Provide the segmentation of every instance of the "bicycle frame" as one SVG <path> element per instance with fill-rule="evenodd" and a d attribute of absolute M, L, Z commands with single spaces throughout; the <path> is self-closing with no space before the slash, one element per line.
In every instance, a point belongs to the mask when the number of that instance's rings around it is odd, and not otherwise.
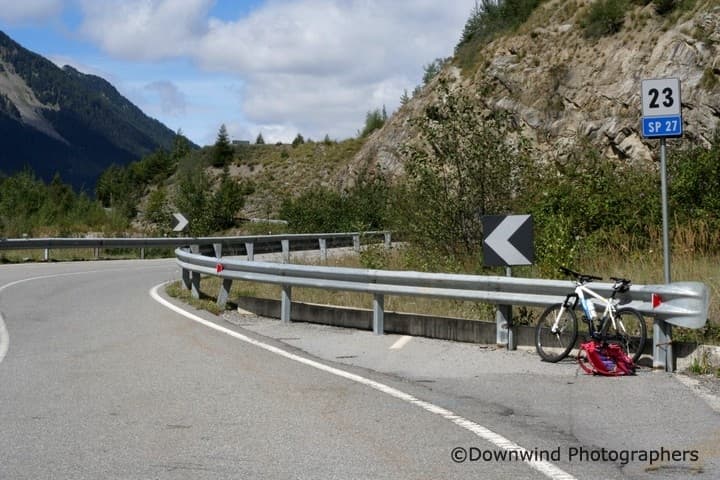
<path fill-rule="evenodd" d="M 586 294 L 595 299 L 601 302 L 601 307 L 605 308 L 602 317 L 603 322 L 611 320 L 613 328 L 617 328 L 615 316 L 615 304 L 616 302 L 614 298 L 607 299 L 598 294 L 583 284 L 578 283 L 575 288 L 574 293 L 567 295 L 559 311 L 551 330 L 555 334 L 557 331 L 558 324 L 566 308 L 576 309 L 578 301 L 583 301 L 587 298 Z M 583 315 L 588 326 L 590 335 L 594 336 L 596 332 L 592 320 Z M 575 300 L 570 304 L 571 299 Z"/>

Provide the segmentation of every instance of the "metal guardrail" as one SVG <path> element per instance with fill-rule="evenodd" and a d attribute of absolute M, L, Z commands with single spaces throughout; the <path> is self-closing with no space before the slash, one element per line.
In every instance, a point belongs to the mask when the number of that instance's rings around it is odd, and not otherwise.
<path fill-rule="evenodd" d="M 194 246 L 213 246 L 216 256 L 221 256 L 223 247 L 240 247 L 241 253 L 251 259 L 257 251 L 283 252 L 283 258 L 287 260 L 292 247 L 301 245 L 308 242 L 318 242 L 322 255 L 326 255 L 326 251 L 328 242 L 335 242 L 343 240 L 352 241 L 352 245 L 358 250 L 361 236 L 384 236 L 386 245 L 390 243 L 390 233 L 385 231 L 372 231 L 366 232 L 263 235 L 223 237 L 170 237 L 148 238 L 42 238 L 0 239 L 0 250 L 20 250 L 45 249 L 44 260 L 49 261 L 51 249 L 87 248 L 94 249 L 139 248 L 144 259 L 144 248 L 152 248 Z"/>
<path fill-rule="evenodd" d="M 367 293 L 373 295 L 373 332 L 383 335 L 384 297 L 388 295 L 434 297 L 504 305 L 547 306 L 560 302 L 574 287 L 574 282 L 497 276 L 486 276 L 377 270 L 297 265 L 229 259 L 218 256 L 214 258 L 191 253 L 183 249 L 176 249 L 176 258 L 183 272 L 183 283 L 197 298 L 200 293 L 200 274 L 217 276 L 224 279 L 217 297 L 220 305 L 225 305 L 234 279 L 282 285 L 281 320 L 288 323 L 291 318 L 291 287 L 305 287 Z M 679 282 L 666 285 L 632 285 L 629 291 L 619 298 L 622 305 L 632 307 L 646 316 L 685 328 L 700 328 L 706 324 L 709 304 L 709 293 L 705 284 L 698 282 Z M 593 290 L 607 297 L 612 291 L 612 283 L 593 283 Z M 654 357 L 658 356 L 658 346 L 654 345 Z M 652 298 L 661 299 L 659 306 Z"/>

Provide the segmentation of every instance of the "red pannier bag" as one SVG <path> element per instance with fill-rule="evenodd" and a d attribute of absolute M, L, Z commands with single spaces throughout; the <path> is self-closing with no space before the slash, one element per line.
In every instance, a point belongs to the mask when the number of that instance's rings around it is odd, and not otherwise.
<path fill-rule="evenodd" d="M 589 374 L 610 376 L 633 375 L 635 372 L 635 366 L 632 358 L 625 354 L 621 347 L 616 344 L 602 344 L 590 339 L 590 341 L 581 344 L 578 356 L 578 361 L 582 369 Z"/>

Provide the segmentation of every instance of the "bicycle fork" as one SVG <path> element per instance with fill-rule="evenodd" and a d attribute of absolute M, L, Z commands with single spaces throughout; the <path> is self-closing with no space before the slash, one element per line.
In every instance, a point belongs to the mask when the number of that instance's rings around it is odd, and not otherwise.
<path fill-rule="evenodd" d="M 551 328 L 551 333 L 555 335 L 561 334 L 562 332 L 559 326 L 561 318 L 562 318 L 566 308 L 572 309 L 577 301 L 577 295 L 569 295 L 561 305 L 561 307 L 557 314 L 554 322 Z M 571 306 L 571 300 L 574 296 L 575 301 Z"/>

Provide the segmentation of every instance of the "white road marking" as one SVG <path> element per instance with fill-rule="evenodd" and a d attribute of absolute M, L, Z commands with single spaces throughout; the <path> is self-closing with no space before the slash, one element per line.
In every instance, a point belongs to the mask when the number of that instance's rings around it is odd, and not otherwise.
<path fill-rule="evenodd" d="M 403 336 L 397 340 L 390 348 L 392 350 L 400 350 L 412 340 L 412 336 Z"/>
<path fill-rule="evenodd" d="M 5 325 L 2 314 L 0 312 L 0 363 L 4 360 L 9 348 L 9 334 Z M 0 292 L 15 285 L 31 281 L 40 279 L 57 277 L 60 276 L 71 275 L 74 273 L 66 273 L 62 274 L 57 274 L 53 275 L 32 277 L 11 282 L 0 287 Z"/>
<path fill-rule="evenodd" d="M 8 283 L 4 285 L 0 286 L 0 293 L 5 290 L 13 286 L 24 283 L 37 280 L 55 278 L 59 277 L 77 275 L 97 273 L 107 273 L 117 271 L 124 271 L 132 268 L 134 270 L 143 270 L 150 269 L 144 267 L 139 269 L 131 267 L 123 268 L 97 270 L 92 270 L 76 272 L 69 272 L 56 274 L 36 276 L 22 279 Z M 0 363 L 4 360 L 9 348 L 9 335 L 2 315 L 0 312 Z"/>
<path fill-rule="evenodd" d="M 282 349 L 253 339 L 237 332 L 204 319 L 171 303 L 160 296 L 158 290 L 167 283 L 163 283 L 152 288 L 149 293 L 154 300 L 166 307 L 187 318 L 205 326 L 254 346 L 296 362 L 369 387 L 395 398 L 416 406 L 441 417 L 469 431 L 484 440 L 504 450 L 518 452 L 519 456 L 528 451 L 523 447 L 475 422 L 466 419 L 444 408 L 419 399 L 402 391 L 370 379 L 293 354 Z M 575 477 L 549 462 L 545 461 L 525 460 L 528 465 L 552 480 L 575 480 Z"/>
<path fill-rule="evenodd" d="M 7 353 L 9 346 L 9 335 L 5 326 L 5 325 L 1 311 L 0 314 L 0 363 L 2 362 Z"/>
<path fill-rule="evenodd" d="M 700 385 L 700 381 L 698 380 L 682 374 L 677 374 L 673 377 L 688 388 L 695 394 L 701 398 L 708 406 L 716 412 L 720 414 L 720 398 L 704 391 Z"/>

